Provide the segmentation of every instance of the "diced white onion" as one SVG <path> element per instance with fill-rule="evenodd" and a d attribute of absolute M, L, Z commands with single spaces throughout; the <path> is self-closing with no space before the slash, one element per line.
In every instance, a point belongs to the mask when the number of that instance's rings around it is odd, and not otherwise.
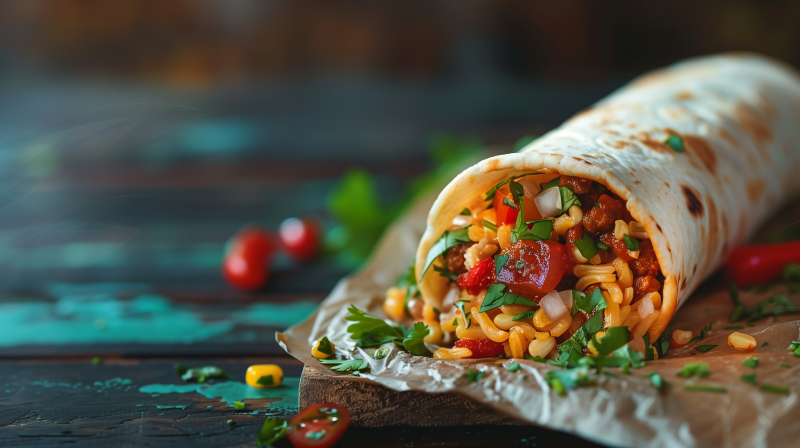
<path fill-rule="evenodd" d="M 550 322 L 558 322 L 568 311 L 559 294 L 555 291 L 551 291 L 540 300 L 540 305 L 544 312 Z"/>
<path fill-rule="evenodd" d="M 553 187 L 546 190 L 534 198 L 535 203 L 540 213 L 544 217 L 554 217 L 560 215 L 562 212 L 562 202 L 559 188 Z"/>
<path fill-rule="evenodd" d="M 534 199 L 536 195 L 540 192 L 540 187 L 536 184 L 530 180 L 530 177 L 524 177 L 516 181 L 521 185 L 522 185 L 526 196 L 531 199 Z"/>
<path fill-rule="evenodd" d="M 654 305 L 651 299 L 649 297 L 642 300 L 638 307 L 638 311 L 641 318 L 643 319 L 645 318 L 654 312 Z"/>
<path fill-rule="evenodd" d="M 474 220 L 475 219 L 471 216 L 459 215 L 455 217 L 454 217 L 452 222 L 453 226 L 456 226 L 460 228 L 466 227 L 468 225 L 473 224 Z"/>
<path fill-rule="evenodd" d="M 561 291 L 558 293 L 562 301 L 567 309 L 570 310 L 572 309 L 572 305 L 573 297 L 572 290 L 564 290 L 566 291 Z"/>

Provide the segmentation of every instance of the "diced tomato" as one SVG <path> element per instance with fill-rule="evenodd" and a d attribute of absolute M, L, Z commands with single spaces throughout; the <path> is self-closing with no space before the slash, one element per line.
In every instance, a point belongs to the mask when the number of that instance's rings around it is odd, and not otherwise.
<path fill-rule="evenodd" d="M 506 197 L 513 203 L 513 196 L 508 185 L 504 185 L 496 191 L 493 206 L 497 215 L 497 225 L 509 224 L 514 225 L 518 217 L 519 211 L 503 204 L 503 198 Z M 524 217 L 526 222 L 543 219 L 537 208 L 534 201 L 527 196 L 522 197 L 523 203 Z"/>
<path fill-rule="evenodd" d="M 604 233 L 599 236 L 599 240 L 613 251 L 616 256 L 626 263 L 634 259 L 629 255 L 627 247 L 625 245 L 624 240 L 617 240 L 614 236 L 613 230 L 608 232 Z"/>
<path fill-rule="evenodd" d="M 493 258 L 489 257 L 479 262 L 478 264 L 468 271 L 459 275 L 457 281 L 460 287 L 465 290 L 470 294 L 475 295 L 488 288 L 495 281 L 495 263 Z"/>
<path fill-rule="evenodd" d="M 733 249 L 727 259 L 726 263 L 729 273 L 736 281 L 738 285 L 743 286 L 770 282 L 779 278 L 782 270 L 788 263 L 800 263 L 800 241 L 792 241 L 784 243 L 741 246 Z"/>
<path fill-rule="evenodd" d="M 497 275 L 497 281 L 506 284 L 511 292 L 535 301 L 553 290 L 559 283 L 569 266 L 564 246 L 552 241 L 521 240 L 505 248 L 501 253 L 509 255 L 509 259 Z"/>
<path fill-rule="evenodd" d="M 342 436 L 348 428 L 350 421 L 350 414 L 346 409 L 334 403 L 322 403 L 307 407 L 290 420 L 288 434 L 288 439 L 295 448 L 327 448 L 333 446 Z"/>
<path fill-rule="evenodd" d="M 504 354 L 504 349 L 502 343 L 495 342 L 489 339 L 461 339 L 455 342 L 455 347 L 464 347 L 470 349 L 472 352 L 470 359 L 474 359 L 496 357 Z M 475 325 L 474 320 L 473 321 L 473 325 Z"/>

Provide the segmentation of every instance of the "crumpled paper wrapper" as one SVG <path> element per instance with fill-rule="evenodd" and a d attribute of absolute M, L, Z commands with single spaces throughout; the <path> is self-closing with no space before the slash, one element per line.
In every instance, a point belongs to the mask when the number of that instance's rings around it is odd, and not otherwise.
<path fill-rule="evenodd" d="M 384 359 L 376 360 L 369 356 L 374 349 L 356 349 L 347 332 L 347 308 L 352 304 L 371 314 L 385 318 L 381 308 L 385 292 L 412 262 L 419 239 L 425 228 L 425 217 L 436 196 L 429 196 L 416 203 L 402 219 L 389 228 L 367 266 L 356 274 L 341 281 L 313 315 L 303 322 L 277 335 L 278 342 L 290 355 L 324 373 L 348 381 L 372 382 L 399 391 L 414 390 L 432 393 L 458 393 L 513 417 L 552 429 L 571 433 L 596 442 L 618 446 L 643 447 L 707 446 L 722 447 L 794 447 L 800 445 L 800 359 L 787 349 L 792 340 L 800 340 L 800 321 L 797 314 L 764 319 L 740 331 L 754 336 L 758 343 L 754 352 L 742 352 L 727 346 L 727 336 L 733 331 L 722 328 L 735 325 L 727 321 L 733 306 L 726 286 L 720 277 L 709 279 L 677 313 L 670 325 L 672 329 L 692 330 L 696 336 L 705 325 L 713 322 L 711 331 L 702 341 L 670 352 L 665 358 L 648 362 L 644 368 L 631 370 L 631 375 L 624 375 L 619 368 L 609 368 L 591 385 L 569 390 L 566 396 L 556 395 L 544 379 L 546 373 L 559 367 L 518 359 L 522 369 L 514 374 L 503 367 L 512 361 L 503 359 L 446 361 L 411 355 L 395 349 Z M 370 371 L 359 376 L 335 372 L 310 355 L 311 345 L 325 334 L 336 346 L 337 354 L 349 357 L 358 352 L 370 363 Z M 684 365 L 693 362 L 705 362 L 713 373 L 707 378 L 683 378 L 676 375 Z M 758 385 L 774 385 L 789 388 L 789 395 L 761 392 L 758 387 L 742 382 L 741 375 L 755 373 Z M 688 384 L 726 387 L 727 393 L 686 391 L 682 388 Z M 778 291 L 757 294 L 740 291 L 741 301 L 750 306 Z M 482 381 L 470 384 L 465 377 L 466 370 L 473 368 L 487 372 Z M 645 374 L 655 372 L 672 385 L 659 391 Z M 745 368 L 741 362 L 754 356 L 760 359 L 756 369 Z M 710 344 L 719 346 L 706 354 L 695 350 L 695 346 Z"/>

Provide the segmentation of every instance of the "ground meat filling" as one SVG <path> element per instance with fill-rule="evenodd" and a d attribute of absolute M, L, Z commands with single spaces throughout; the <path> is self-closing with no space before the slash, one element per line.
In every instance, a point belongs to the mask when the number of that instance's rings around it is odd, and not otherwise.
<path fill-rule="evenodd" d="M 613 229 L 615 221 L 623 219 L 625 212 L 625 208 L 621 201 L 614 199 L 604 193 L 599 197 L 598 201 L 594 203 L 591 209 L 585 213 L 582 222 L 585 229 L 590 233 L 595 234 L 604 232 Z"/>
<path fill-rule="evenodd" d="M 593 182 L 592 180 L 571 176 L 561 176 L 559 181 L 558 186 L 563 187 L 568 187 L 576 194 L 586 194 L 590 192 L 592 188 Z"/>
<path fill-rule="evenodd" d="M 640 243 L 639 258 L 632 261 L 628 264 L 636 277 L 651 276 L 656 277 L 659 273 L 659 264 L 654 251 L 652 244 L 649 240 L 645 240 Z"/>
<path fill-rule="evenodd" d="M 473 242 L 471 243 L 461 243 L 449 249 L 446 254 L 446 264 L 448 271 L 449 271 L 455 274 L 460 274 L 468 271 L 465 265 L 465 254 L 470 247 L 476 243 Z"/>
<path fill-rule="evenodd" d="M 638 300 L 647 294 L 650 293 L 659 291 L 661 288 L 661 283 L 653 276 L 649 275 L 647 276 L 639 277 L 635 278 L 633 286 L 634 290 L 634 301 Z"/>

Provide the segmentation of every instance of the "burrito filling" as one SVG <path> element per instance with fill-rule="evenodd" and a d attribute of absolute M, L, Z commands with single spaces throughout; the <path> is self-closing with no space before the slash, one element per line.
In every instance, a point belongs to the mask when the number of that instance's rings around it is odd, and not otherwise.
<path fill-rule="evenodd" d="M 436 300 L 420 296 L 413 277 L 388 292 L 384 307 L 386 314 L 397 321 L 408 317 L 425 323 L 432 330 L 425 342 L 454 347 L 440 349 L 434 354 L 438 358 L 449 359 L 505 356 L 511 358 L 566 359 L 573 350 L 582 355 L 598 355 L 598 344 L 610 348 L 603 337 L 613 328 L 614 349 L 624 345 L 650 358 L 658 356 L 658 350 L 653 350 L 648 332 L 660 313 L 664 280 L 653 247 L 643 226 L 632 218 L 623 199 L 601 183 L 574 176 L 532 173 L 505 180 L 488 191 L 478 207 L 464 210 L 453 219 L 452 225 L 431 248 L 422 275 L 439 275 L 450 285 L 445 296 Z"/>

